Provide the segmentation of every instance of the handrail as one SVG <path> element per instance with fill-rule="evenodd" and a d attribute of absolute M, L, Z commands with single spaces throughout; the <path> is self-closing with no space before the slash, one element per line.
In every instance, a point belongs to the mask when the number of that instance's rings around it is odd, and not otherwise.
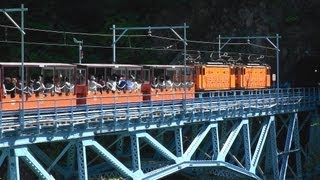
<path fill-rule="evenodd" d="M 53 127 L 56 124 L 58 130 L 61 125 L 63 127 L 67 125 L 72 126 L 79 124 L 84 124 L 88 123 L 88 119 L 92 119 L 89 122 L 102 121 L 98 118 L 104 118 L 103 122 L 98 125 L 101 129 L 105 126 L 106 122 L 119 124 L 123 123 L 127 124 L 128 129 L 133 122 L 132 119 L 150 118 L 143 121 L 137 121 L 140 123 L 154 123 L 158 118 L 162 117 L 161 123 L 164 121 L 166 116 L 176 116 L 180 114 L 196 116 L 201 115 L 197 118 L 203 119 L 205 113 L 213 114 L 217 117 L 223 118 L 259 116 L 263 113 L 266 114 L 288 113 L 295 111 L 311 110 L 320 107 L 320 88 L 290 88 L 288 89 L 279 89 L 279 93 L 274 89 L 248 90 L 221 91 L 196 93 L 197 95 L 202 94 L 202 98 L 197 98 L 186 100 L 184 106 L 181 100 L 159 101 L 155 102 L 151 101 L 138 102 L 134 103 L 117 104 L 115 103 L 110 105 L 102 104 L 95 106 L 66 107 L 62 108 L 57 106 L 52 109 L 39 109 L 35 111 L 30 110 L 26 112 L 24 126 L 26 129 L 35 127 L 34 123 Z M 1 111 L 0 126 L 3 132 L 18 130 L 20 126 L 19 116 L 13 112 L 5 111 Z M 2 104 L 11 102 L 1 102 Z M 103 103 L 102 98 L 99 102 Z M 191 120 L 196 121 L 196 118 Z"/>

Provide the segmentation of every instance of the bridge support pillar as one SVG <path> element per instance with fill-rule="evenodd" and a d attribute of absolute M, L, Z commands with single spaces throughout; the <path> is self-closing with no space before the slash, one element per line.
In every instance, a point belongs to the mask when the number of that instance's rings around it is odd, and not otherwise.
<path fill-rule="evenodd" d="M 182 128 L 180 127 L 176 129 L 175 130 L 175 137 L 176 151 L 176 155 L 177 157 L 181 157 L 183 154 L 183 145 L 182 132 Z"/>
<path fill-rule="evenodd" d="M 295 113 L 289 115 L 289 124 L 288 128 L 287 133 L 284 150 L 280 157 L 278 158 L 281 158 L 281 166 L 279 179 L 285 179 L 288 167 L 289 155 L 293 154 L 291 149 L 293 142 L 296 149 L 294 149 L 296 156 L 296 170 L 297 174 L 293 175 L 297 177 L 294 177 L 300 179 L 302 178 L 301 171 L 302 173 L 301 164 L 300 145 L 298 123 L 298 117 L 297 113 Z"/>
<path fill-rule="evenodd" d="M 132 169 L 135 174 L 143 174 L 143 173 L 141 169 L 140 152 L 139 146 L 140 148 L 139 141 L 139 137 L 135 134 L 132 135 L 130 135 L 131 142 L 131 146 L 132 162 Z"/>
<path fill-rule="evenodd" d="M 87 180 L 88 178 L 87 165 L 86 152 L 86 148 L 83 144 L 82 141 L 80 141 L 76 143 L 77 150 L 77 154 L 78 158 L 77 157 L 78 169 L 78 179 L 81 180 Z"/>
<path fill-rule="evenodd" d="M 11 149 L 9 150 L 8 159 L 8 172 L 9 178 L 7 179 L 16 180 L 20 180 L 20 176 L 19 163 L 19 158 L 16 154 L 15 149 Z"/>

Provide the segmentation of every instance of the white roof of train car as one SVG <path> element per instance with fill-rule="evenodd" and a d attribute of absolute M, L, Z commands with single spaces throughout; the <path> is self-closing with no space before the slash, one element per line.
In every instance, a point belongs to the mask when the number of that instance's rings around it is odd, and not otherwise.
<path fill-rule="evenodd" d="M 65 63 L 51 63 L 35 62 L 26 62 L 25 61 L 24 66 L 33 67 L 74 67 L 74 65 Z M 21 66 L 21 62 L 0 62 L 0 66 L 14 66 L 18 67 Z"/>
<path fill-rule="evenodd" d="M 127 68 L 125 67 L 132 68 L 141 68 L 143 67 L 139 65 L 125 64 L 103 64 L 87 63 L 84 63 L 80 64 L 75 64 L 81 66 L 93 67 L 97 67 L 100 68 L 98 67 L 104 68 L 102 67 L 117 68 Z"/>

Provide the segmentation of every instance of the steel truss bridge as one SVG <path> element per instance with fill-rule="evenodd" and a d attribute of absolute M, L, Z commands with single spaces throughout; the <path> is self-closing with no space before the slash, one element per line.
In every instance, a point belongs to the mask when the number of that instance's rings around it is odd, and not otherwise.
<path fill-rule="evenodd" d="M 105 179 L 109 178 L 156 179 L 171 176 L 183 176 L 190 179 L 197 178 L 227 178 L 236 179 L 240 178 L 251 179 L 302 179 L 308 176 L 312 162 L 311 154 L 312 149 L 309 135 L 317 126 L 311 123 L 319 124 L 320 88 L 301 88 L 297 89 L 280 89 L 223 91 L 197 94 L 198 98 L 185 100 L 177 100 L 157 102 L 148 102 L 62 108 L 57 107 L 53 109 L 39 109 L 32 111 L 25 110 L 23 119 L 18 114 L 1 111 L 0 130 L 0 172 L 1 178 L 10 179 L 19 179 L 27 175 L 42 179 Z M 311 169 L 319 168 L 314 165 Z"/>

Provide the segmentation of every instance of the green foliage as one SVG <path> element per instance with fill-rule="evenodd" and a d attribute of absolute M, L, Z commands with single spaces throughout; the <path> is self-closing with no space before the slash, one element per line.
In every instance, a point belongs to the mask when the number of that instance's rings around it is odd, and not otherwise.
<path fill-rule="evenodd" d="M 300 18 L 298 16 L 294 15 L 292 16 L 288 16 L 285 18 L 285 22 L 289 24 L 294 24 L 298 22 L 299 22 Z"/>

